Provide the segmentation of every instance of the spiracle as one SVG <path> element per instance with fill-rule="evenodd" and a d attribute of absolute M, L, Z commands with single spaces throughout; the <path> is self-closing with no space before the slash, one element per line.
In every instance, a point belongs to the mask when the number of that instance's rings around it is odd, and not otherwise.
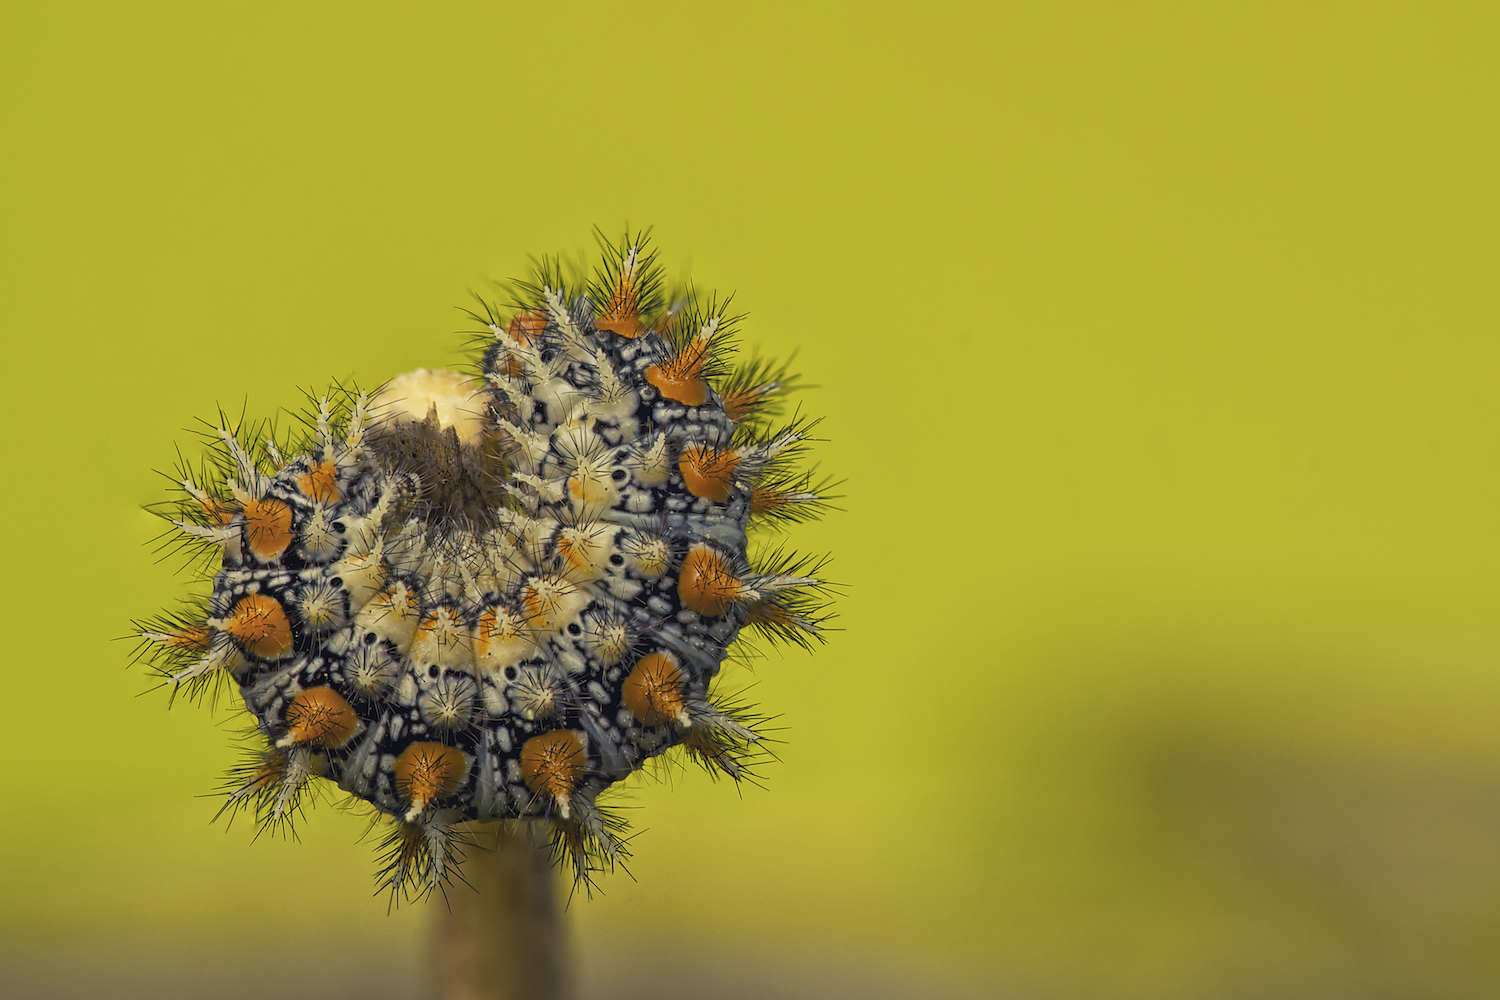
<path fill-rule="evenodd" d="M 555 846 L 581 881 L 625 858 L 624 823 L 598 801 L 602 792 L 673 748 L 738 781 L 765 736 L 756 715 L 716 693 L 714 681 L 744 630 L 804 646 L 823 638 L 829 598 L 823 563 L 774 545 L 752 557 L 750 534 L 823 513 L 830 486 L 799 466 L 814 421 L 779 418 L 773 408 L 792 378 L 764 361 L 731 368 L 736 322 L 726 302 L 685 292 L 668 304 L 661 270 L 641 236 L 616 242 L 601 240 L 603 259 L 591 282 L 567 281 L 545 260 L 505 313 L 481 299 L 482 351 L 475 375 L 419 370 L 367 394 L 341 389 L 319 400 L 303 439 L 281 442 L 266 429 L 214 427 L 209 461 L 179 477 L 180 496 L 164 509 L 173 537 L 202 552 L 208 596 L 136 626 L 146 654 L 174 693 L 211 694 L 230 677 L 255 721 L 247 757 L 227 778 L 225 810 L 251 809 L 263 828 L 283 828 L 300 813 L 310 790 L 333 786 L 370 805 L 387 825 L 380 882 L 398 895 L 422 894 L 450 880 L 461 857 L 463 821 L 535 817 L 552 822 Z"/>

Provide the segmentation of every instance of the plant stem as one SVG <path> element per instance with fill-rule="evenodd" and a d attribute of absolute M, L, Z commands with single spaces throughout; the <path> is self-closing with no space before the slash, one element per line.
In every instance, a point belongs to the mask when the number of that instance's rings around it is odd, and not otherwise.
<path fill-rule="evenodd" d="M 509 821 L 467 825 L 467 835 L 478 846 L 470 848 L 461 872 L 473 888 L 458 882 L 448 888 L 446 906 L 441 898 L 433 902 L 432 954 L 438 996 L 444 1000 L 558 1000 L 567 995 L 558 888 L 550 857 L 545 827 L 535 821 Z"/>

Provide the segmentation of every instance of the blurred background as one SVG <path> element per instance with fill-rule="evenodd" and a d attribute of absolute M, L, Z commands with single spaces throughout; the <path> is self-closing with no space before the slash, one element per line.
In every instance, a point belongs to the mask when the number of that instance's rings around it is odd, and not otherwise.
<path fill-rule="evenodd" d="M 817 457 L 844 484 L 843 512 L 791 534 L 798 549 L 833 553 L 841 631 L 816 655 L 772 653 L 736 679 L 785 729 L 762 788 L 735 789 L 686 768 L 628 793 L 635 862 L 568 909 L 580 997 L 1467 998 L 1500 993 L 1500 490 L 1495 13 L 1485 4 L 688 4 L 450 4 L 418 14 L 399 4 L 34 4 L 7 12 L 1 38 L 4 355 L 0 704 L 0 996 L 426 997 L 425 906 L 387 912 L 361 822 L 324 804 L 291 843 L 210 822 L 237 717 L 167 700 L 117 637 L 186 590 L 149 545 L 159 525 L 142 510 L 215 408 L 271 417 L 336 378 L 372 385 L 400 371 L 462 362 L 469 292 L 526 272 L 529 254 L 593 252 L 590 229 L 651 225 L 670 271 L 737 296 L 749 346 L 798 360 L 806 412 L 826 415 Z"/>

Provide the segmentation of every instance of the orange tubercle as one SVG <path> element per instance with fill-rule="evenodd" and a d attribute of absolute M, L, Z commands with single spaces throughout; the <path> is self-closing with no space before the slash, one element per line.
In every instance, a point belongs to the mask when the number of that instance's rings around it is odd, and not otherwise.
<path fill-rule="evenodd" d="M 742 388 L 722 396 L 721 400 L 725 410 L 730 419 L 737 423 L 751 415 L 779 385 L 777 382 L 764 385 Z"/>
<path fill-rule="evenodd" d="M 602 318 L 595 321 L 595 328 L 608 331 L 629 339 L 634 339 L 640 336 L 645 327 L 638 315 L 632 314 L 616 318 Z"/>
<path fill-rule="evenodd" d="M 798 619 L 782 606 L 769 599 L 762 599 L 751 604 L 747 621 L 747 625 L 764 625 L 793 626 L 798 623 Z"/>
<path fill-rule="evenodd" d="M 288 744 L 309 744 L 325 748 L 337 748 L 348 742 L 360 728 L 360 720 L 351 705 L 334 688 L 323 686 L 303 690 L 294 698 L 286 713 L 288 732 L 284 742 Z"/>
<path fill-rule="evenodd" d="M 683 696 L 683 679 L 677 664 L 670 654 L 658 652 L 642 658 L 634 667 L 622 686 L 622 698 L 627 708 L 646 726 L 657 726 L 669 721 L 677 721 L 684 725 L 689 723 Z"/>
<path fill-rule="evenodd" d="M 457 790 L 461 783 L 466 769 L 466 763 L 462 752 L 454 747 L 435 742 L 416 742 L 409 745 L 396 760 L 394 767 L 396 792 L 410 803 L 411 809 L 407 818 L 411 819 L 435 801 Z"/>
<path fill-rule="evenodd" d="M 741 458 L 734 452 L 701 445 L 694 445 L 684 450 L 679 459 L 678 465 L 685 485 L 695 496 L 721 503 L 728 500 L 733 486 L 733 474 Z"/>
<path fill-rule="evenodd" d="M 337 484 L 335 463 L 325 461 L 298 477 L 298 486 L 302 493 L 316 502 L 326 504 L 335 502 L 339 499 L 340 493 Z"/>
<path fill-rule="evenodd" d="M 688 731 L 682 744 L 692 756 L 705 765 L 712 765 L 737 781 L 742 775 L 744 769 L 734 758 L 727 743 L 710 732 L 702 728 L 696 728 Z"/>
<path fill-rule="evenodd" d="M 250 551 L 262 561 L 268 561 L 279 557 L 290 545 L 293 539 L 292 526 L 293 515 L 289 506 L 276 500 L 252 500 L 244 505 L 245 529 Z"/>
<path fill-rule="evenodd" d="M 721 397 L 726 414 L 733 421 L 737 423 L 741 421 L 752 412 L 759 400 L 752 391 L 742 391 Z"/>
<path fill-rule="evenodd" d="M 271 660 L 280 658 L 292 649 L 293 638 L 289 622 L 282 606 L 272 597 L 262 594 L 251 594 L 237 601 L 222 629 L 240 642 L 248 652 L 260 659 Z"/>
<path fill-rule="evenodd" d="M 645 328 L 639 314 L 639 292 L 633 266 L 628 264 L 622 270 L 618 281 L 601 315 L 594 324 L 597 329 L 610 331 L 628 339 L 638 338 Z"/>
<path fill-rule="evenodd" d="M 519 344 L 528 345 L 545 330 L 547 319 L 546 313 L 540 310 L 516 315 L 507 326 L 506 333 Z"/>
<path fill-rule="evenodd" d="M 571 730 L 555 730 L 531 738 L 522 746 L 521 767 L 523 780 L 533 792 L 548 795 L 559 804 L 564 819 L 569 815 L 568 801 L 581 781 L 587 764 L 587 757 L 581 737 Z"/>
<path fill-rule="evenodd" d="M 175 630 L 166 634 L 165 643 L 173 647 L 198 652 L 206 651 L 211 645 L 211 631 L 207 625 L 198 625 Z"/>
<path fill-rule="evenodd" d="M 749 512 L 752 517 L 776 512 L 785 508 L 793 507 L 799 503 L 818 499 L 814 494 L 760 484 L 756 484 L 751 490 Z"/>
<path fill-rule="evenodd" d="M 393 842 L 393 846 L 396 856 L 393 864 L 396 871 L 405 870 L 417 862 L 425 845 L 425 833 L 421 824 L 410 820 L 399 822 Z M 421 810 L 415 809 L 413 816 Z"/>
<path fill-rule="evenodd" d="M 262 790 L 283 779 L 288 769 L 288 758 L 279 751 L 268 756 L 244 786 L 234 792 L 236 796 L 251 794 Z"/>
<path fill-rule="evenodd" d="M 690 550 L 684 559 L 679 570 L 678 593 L 684 605 L 706 616 L 723 616 L 734 602 L 743 595 L 743 586 L 740 580 L 731 573 L 724 558 L 706 546 L 700 545 Z"/>
<path fill-rule="evenodd" d="M 660 391 L 664 397 L 691 406 L 703 405 L 709 399 L 709 386 L 701 374 L 712 337 L 713 327 L 708 327 L 705 334 L 701 334 L 682 347 L 675 357 L 664 363 L 650 366 L 645 371 L 645 379 Z"/>
<path fill-rule="evenodd" d="M 222 501 L 212 497 L 198 501 L 199 505 L 215 524 L 220 526 L 227 525 L 239 511 L 238 505 L 231 502 Z"/>
<path fill-rule="evenodd" d="M 510 322 L 504 332 L 519 345 L 530 345 L 543 334 L 548 320 L 545 312 L 535 311 L 517 315 Z M 510 378 L 519 378 L 524 374 L 525 366 L 519 357 L 512 355 L 505 359 L 505 375 Z"/>
<path fill-rule="evenodd" d="M 676 374 L 670 366 L 653 365 L 647 368 L 645 375 L 648 382 L 659 390 L 664 397 L 691 406 L 703 405 L 708 399 L 708 385 L 696 369 L 687 375 Z"/>
<path fill-rule="evenodd" d="M 679 312 L 669 310 L 657 318 L 651 326 L 660 335 L 664 337 L 670 337 L 677 326 L 680 316 Z"/>

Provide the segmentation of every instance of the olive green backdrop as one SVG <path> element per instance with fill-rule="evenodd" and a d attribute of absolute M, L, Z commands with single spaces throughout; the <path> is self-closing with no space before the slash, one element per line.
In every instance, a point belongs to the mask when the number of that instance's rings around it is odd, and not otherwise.
<path fill-rule="evenodd" d="M 588 990 L 710 996 L 720 981 L 877 982 L 895 997 L 946 990 L 1057 998 L 1490 997 L 1500 988 L 1500 579 L 1497 569 L 1497 20 L 1484 4 L 439 4 L 25 4 L 1 30 L 4 362 L 0 700 L 0 959 L 34 986 L 130 981 L 193 995 L 204 967 L 263 996 L 343 995 L 421 979 L 423 907 L 387 916 L 359 819 L 320 806 L 292 844 L 210 824 L 234 715 L 166 701 L 115 638 L 183 590 L 147 544 L 177 451 L 216 407 L 270 416 L 336 377 L 372 384 L 403 370 L 461 362 L 467 292 L 525 271 L 528 254 L 591 251 L 590 227 L 652 226 L 671 271 L 738 296 L 749 345 L 797 360 L 845 511 L 792 534 L 798 548 L 834 553 L 841 631 L 816 656 L 771 654 L 743 679 L 785 729 L 762 788 L 735 789 L 686 769 L 631 793 L 635 862 L 570 911 Z"/>

